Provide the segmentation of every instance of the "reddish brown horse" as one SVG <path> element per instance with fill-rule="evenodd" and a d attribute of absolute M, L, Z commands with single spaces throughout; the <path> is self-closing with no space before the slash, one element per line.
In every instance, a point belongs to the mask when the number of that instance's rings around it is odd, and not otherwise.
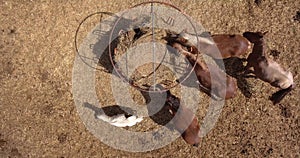
<path fill-rule="evenodd" d="M 268 58 L 266 55 L 267 50 L 264 39 L 264 35 L 267 33 L 255 32 L 246 32 L 242 35 L 245 37 L 252 43 L 254 44 L 252 52 L 248 57 L 247 60 L 248 63 L 246 67 L 246 74 L 253 73 L 258 78 L 262 80 L 271 84 L 272 86 L 277 87 L 283 89 L 276 93 L 270 98 L 273 102 L 275 104 L 280 102 L 284 97 L 287 94 L 294 88 L 293 76 L 290 72 L 285 70 L 276 62 Z M 249 69 L 253 67 L 253 71 Z"/>
<path fill-rule="evenodd" d="M 240 35 L 232 35 L 224 34 L 220 34 L 218 35 L 212 35 L 212 38 L 216 44 L 221 54 L 222 58 L 238 57 L 246 54 L 247 52 L 250 48 L 250 43 L 247 39 Z M 218 59 L 222 59 L 217 57 L 219 57 L 213 49 L 211 50 L 208 49 L 206 52 L 207 54 L 208 55 L 212 57 Z"/>
<path fill-rule="evenodd" d="M 179 98 L 171 94 L 170 91 L 167 91 L 167 99 L 166 104 L 169 108 L 171 112 L 172 115 L 174 116 L 172 120 L 174 124 L 176 130 L 183 134 L 181 134 L 183 138 L 187 143 L 197 147 L 199 145 L 200 141 L 200 136 L 199 138 L 200 132 L 200 126 L 197 118 L 191 110 L 183 105 Z"/>
<path fill-rule="evenodd" d="M 188 34 L 183 31 L 179 34 L 177 39 L 176 40 L 180 43 L 185 46 L 190 47 L 193 49 L 199 47 L 200 52 L 212 57 L 212 58 L 219 59 L 223 59 L 233 57 L 238 57 L 246 54 L 250 47 L 251 46 L 249 41 L 244 37 L 240 35 L 236 35 L 222 34 L 212 35 L 211 38 L 197 37 L 193 35 Z"/>
<path fill-rule="evenodd" d="M 199 85 L 200 89 L 201 89 L 206 93 L 211 96 L 214 97 L 214 95 L 218 97 L 218 99 L 228 99 L 232 98 L 236 96 L 237 86 L 236 80 L 233 78 L 227 75 L 217 67 L 213 65 L 209 65 L 210 69 L 208 69 L 207 65 L 196 58 L 195 54 L 197 50 L 194 49 L 192 53 L 189 52 L 183 49 L 182 45 L 178 43 L 174 43 L 173 46 L 176 49 L 188 59 L 191 65 L 195 65 L 194 71 L 200 84 Z"/>

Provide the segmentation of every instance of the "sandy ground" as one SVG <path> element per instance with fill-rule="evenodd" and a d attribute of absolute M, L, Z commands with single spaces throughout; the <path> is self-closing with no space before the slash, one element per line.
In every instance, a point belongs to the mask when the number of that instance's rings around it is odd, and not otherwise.
<path fill-rule="evenodd" d="M 300 30 L 299 12 L 300 6 L 300 1 L 290 0 L 279 1 L 275 0 L 233 0 L 215 1 L 211 0 L 187 1 L 175 0 L 171 2 L 181 8 L 194 19 L 198 21 L 208 30 L 214 34 L 223 33 L 235 33 L 240 34 L 246 31 L 268 31 L 268 45 L 270 49 L 277 50 L 276 60 L 293 73 L 297 88 L 293 91 L 278 105 L 274 105 L 267 99 L 277 89 L 259 80 L 251 79 L 246 80 L 250 88 L 247 92 L 239 90 L 238 97 L 227 101 L 215 127 L 202 141 L 200 147 L 195 148 L 187 144 L 180 138 L 163 148 L 145 153 L 132 153 L 114 149 L 104 144 L 90 133 L 85 127 L 78 115 L 72 97 L 72 69 L 76 53 L 74 46 L 74 35 L 79 24 L 87 15 L 99 11 L 118 12 L 143 1 L 134 0 L 114 1 L 103 0 L 77 1 L 0 1 L 0 96 L 0 114 L 1 118 L 0 137 L 0 157 L 156 157 L 300 157 L 300 117 L 299 94 L 300 52 L 299 48 Z M 143 125 L 138 125 L 142 129 L 149 129 Z M 111 103 L 113 98 L 107 98 Z M 108 78 L 110 74 L 103 74 Z"/>

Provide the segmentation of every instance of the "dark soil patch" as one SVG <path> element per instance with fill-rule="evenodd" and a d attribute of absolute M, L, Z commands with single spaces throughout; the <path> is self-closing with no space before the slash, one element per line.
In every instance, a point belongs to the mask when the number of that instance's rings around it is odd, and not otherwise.
<path fill-rule="evenodd" d="M 300 22 L 300 11 L 297 11 L 295 17 L 294 15 L 294 20 Z"/>

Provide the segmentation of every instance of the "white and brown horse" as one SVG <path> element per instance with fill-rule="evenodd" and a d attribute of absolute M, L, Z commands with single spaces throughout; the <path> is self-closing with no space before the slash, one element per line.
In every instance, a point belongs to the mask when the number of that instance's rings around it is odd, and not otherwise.
<path fill-rule="evenodd" d="M 253 73 L 256 77 L 266 82 L 271 83 L 269 84 L 273 86 L 282 89 L 276 93 L 274 93 L 270 99 L 272 100 L 274 104 L 279 103 L 284 97 L 287 94 L 295 87 L 292 73 L 282 68 L 278 63 L 267 57 L 266 52 L 269 50 L 266 48 L 266 44 L 263 36 L 267 33 L 257 32 L 246 32 L 242 35 L 246 38 L 252 43 L 254 44 L 253 48 L 252 53 L 250 53 L 247 59 L 247 63 L 246 70 L 245 74 Z M 250 69 L 253 68 L 253 70 Z"/>

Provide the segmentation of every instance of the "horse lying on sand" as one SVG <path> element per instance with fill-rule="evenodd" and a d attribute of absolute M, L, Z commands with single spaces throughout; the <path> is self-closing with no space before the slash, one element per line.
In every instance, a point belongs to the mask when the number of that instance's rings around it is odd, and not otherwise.
<path fill-rule="evenodd" d="M 280 88 L 281 90 L 273 94 L 270 98 L 272 100 L 273 104 L 276 104 L 280 102 L 295 86 L 292 73 L 283 69 L 278 63 L 272 60 L 266 56 L 267 48 L 264 39 L 264 35 L 267 33 L 257 32 L 246 32 L 242 35 L 246 38 L 252 43 L 254 44 L 253 48 L 252 53 L 250 53 L 247 59 L 247 64 L 245 73 L 246 75 L 252 73 L 258 78 L 266 82 L 270 83 L 272 86 Z M 249 69 L 253 67 L 253 70 Z"/>
<path fill-rule="evenodd" d="M 228 34 L 221 34 L 211 35 L 211 37 L 206 37 L 197 36 L 189 34 L 184 31 L 182 31 L 177 37 L 176 41 L 184 46 L 189 47 L 192 49 L 198 49 L 202 53 L 207 55 L 215 59 L 224 59 L 232 57 L 239 57 L 245 55 L 251 47 L 251 43 L 244 37 L 240 35 Z"/>
<path fill-rule="evenodd" d="M 183 139 L 189 144 L 194 145 L 192 146 L 198 147 L 198 146 L 200 142 L 200 126 L 197 118 L 192 111 L 188 108 L 181 102 L 179 98 L 171 94 L 169 90 L 167 92 L 167 96 L 166 105 L 170 110 L 171 114 L 174 116 L 172 120 L 176 130 L 180 132 Z"/>
<path fill-rule="evenodd" d="M 194 49 L 193 50 L 191 50 L 195 52 L 190 52 L 186 51 L 181 44 L 177 43 L 173 43 L 173 48 L 175 48 L 178 52 L 182 54 L 187 58 L 191 65 L 195 65 L 195 66 L 194 70 L 198 80 L 199 84 L 199 88 L 207 94 L 218 100 L 224 99 L 228 99 L 232 98 L 236 96 L 237 88 L 237 84 L 236 79 L 233 78 L 229 76 L 224 72 L 221 70 L 216 66 L 209 64 L 210 69 L 208 69 L 207 65 L 199 59 L 196 58 L 195 51 L 198 51 Z"/>

